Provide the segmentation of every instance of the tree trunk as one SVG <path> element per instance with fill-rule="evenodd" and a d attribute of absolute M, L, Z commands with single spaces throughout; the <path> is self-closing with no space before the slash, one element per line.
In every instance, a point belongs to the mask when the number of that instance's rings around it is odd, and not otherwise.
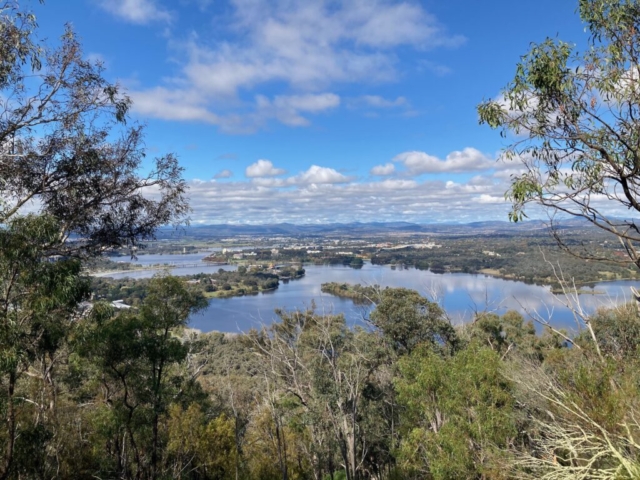
<path fill-rule="evenodd" d="M 15 419 L 15 408 L 13 400 L 16 380 L 16 372 L 12 371 L 9 375 L 8 395 L 7 406 L 7 416 L 6 423 L 7 421 L 8 439 L 7 448 L 5 454 L 3 469 L 0 475 L 0 480 L 6 480 L 9 476 L 12 465 L 15 441 L 15 432 L 16 428 Z"/>

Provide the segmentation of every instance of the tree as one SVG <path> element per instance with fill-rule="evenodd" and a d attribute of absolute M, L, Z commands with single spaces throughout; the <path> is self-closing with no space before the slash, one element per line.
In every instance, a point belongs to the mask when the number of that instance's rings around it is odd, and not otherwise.
<path fill-rule="evenodd" d="M 636 0 L 580 0 L 578 11 L 590 34 L 588 50 L 580 54 L 574 46 L 551 38 L 534 45 L 517 66 L 514 80 L 503 90 L 501 98 L 483 102 L 478 107 L 480 122 L 501 130 L 501 135 L 513 140 L 505 151 L 505 158 L 517 161 L 524 171 L 514 176 L 507 196 L 512 202 L 511 220 L 517 221 L 523 219 L 530 204 L 539 205 L 548 211 L 553 222 L 555 214 L 583 219 L 617 237 L 634 265 L 640 268 L 640 227 L 633 218 L 640 210 L 640 51 L 640 3 Z M 558 230 L 553 232 L 561 245 L 576 254 L 593 259 L 602 259 L 603 255 L 593 250 L 568 248 L 564 243 Z"/>
<path fill-rule="evenodd" d="M 20 416 L 34 410 L 33 419 L 34 429 L 41 429 L 47 418 L 55 407 L 55 371 L 60 347 L 64 342 L 78 303 L 85 298 L 89 290 L 89 283 L 80 276 L 81 263 L 75 258 L 51 262 L 42 256 L 43 249 L 58 241 L 59 224 L 49 216 L 28 216 L 15 219 L 0 231 L 0 404 L 4 422 L 0 429 L 0 479 L 8 478 L 12 470 L 17 438 L 25 435 L 30 426 L 18 421 Z M 17 388 L 22 376 L 28 372 L 40 382 L 40 395 L 23 395 L 21 399 L 17 399 Z"/>
<path fill-rule="evenodd" d="M 37 20 L 14 0 L 0 3 L 0 266 L 0 384 L 2 409 L 0 479 L 13 475 L 32 475 L 14 468 L 17 441 L 27 448 L 38 448 L 34 442 L 50 438 L 51 419 L 55 416 L 57 389 L 55 375 L 60 355 L 78 315 L 77 305 L 88 296 L 88 282 L 82 276 L 80 258 L 87 258 L 113 247 L 133 247 L 143 240 L 152 238 L 157 226 L 183 221 L 188 211 L 182 170 L 173 154 L 157 158 L 144 177 L 138 173 L 145 157 L 142 130 L 139 126 L 125 127 L 130 101 L 117 85 L 105 80 L 101 64 L 85 60 L 81 47 L 72 30 L 67 26 L 56 49 L 37 39 Z M 40 382 L 36 391 L 26 385 L 25 375 Z M 29 463 L 28 449 L 18 453 Z M 38 214 L 25 215 L 26 208 Z"/>
<path fill-rule="evenodd" d="M 446 319 L 443 311 L 439 306 L 423 297 L 416 291 L 404 288 L 387 288 L 380 292 L 378 302 L 370 317 L 371 323 L 382 331 L 383 335 L 390 341 L 392 348 L 400 354 L 409 353 L 421 343 L 426 343 L 452 351 L 457 348 L 458 342 L 455 330 Z"/>
<path fill-rule="evenodd" d="M 623 479 L 640 478 L 640 431 L 638 403 L 638 381 L 637 354 L 622 361 L 612 358 L 603 363 L 596 351 L 571 349 L 559 350 L 542 366 L 521 359 L 511 364 L 507 371 L 516 390 L 515 394 L 522 414 L 526 415 L 529 424 L 523 431 L 527 440 L 523 447 L 515 450 L 513 459 L 508 467 L 510 478 L 543 479 L 587 478 L 592 479 Z M 616 312 L 609 312 L 615 318 Z"/>
<path fill-rule="evenodd" d="M 36 38 L 36 17 L 21 9 L 17 1 L 10 0 L 0 5 L 0 193 L 0 223 L 5 224 L 18 216 L 28 205 L 57 219 L 59 223 L 58 242 L 50 247 L 50 253 L 96 253 L 110 247 L 133 247 L 141 241 L 152 237 L 159 226 L 184 220 L 188 210 L 182 171 L 174 155 L 156 158 L 146 177 L 138 174 L 145 156 L 142 128 L 137 126 L 117 130 L 117 125 L 124 125 L 131 102 L 118 85 L 106 81 L 101 63 L 85 61 L 81 46 L 70 27 L 66 28 L 58 48 L 50 48 Z M 67 242 L 73 236 L 82 240 Z"/>
<path fill-rule="evenodd" d="M 224 414 L 208 422 L 204 414 L 197 405 L 191 405 L 185 412 L 177 404 L 170 408 L 170 417 L 168 426 L 169 436 L 167 451 L 174 457 L 172 473 L 172 478 L 183 478 L 224 479 L 233 478 L 237 459 L 233 421 L 227 418 Z"/>
<path fill-rule="evenodd" d="M 404 408 L 401 415 L 402 441 L 399 450 L 399 461 L 406 473 L 405 478 L 425 478 L 440 479 L 463 478 L 507 478 L 506 472 L 501 472 L 499 465 L 500 450 L 509 448 L 517 435 L 517 427 L 514 420 L 512 386 L 502 374 L 499 355 L 489 349 L 472 346 L 457 352 L 454 356 L 442 357 L 425 346 L 401 358 L 398 365 L 401 375 L 395 380 L 400 403 Z"/>
<path fill-rule="evenodd" d="M 96 321 L 88 323 L 89 333 L 84 337 L 80 352 L 96 364 L 106 393 L 102 399 L 109 408 L 117 422 L 121 422 L 124 433 L 117 441 L 122 443 L 118 453 L 117 469 L 118 475 L 127 478 L 134 477 L 154 479 L 159 477 L 160 457 L 160 418 L 166 416 L 170 404 L 174 403 L 184 386 L 185 380 L 172 369 L 187 358 L 188 345 L 175 336 L 181 328 L 185 326 L 189 315 L 204 307 L 206 303 L 201 294 L 189 291 L 181 279 L 174 277 L 157 277 L 149 284 L 149 293 L 138 312 L 126 312 L 113 316 L 101 314 L 94 317 Z M 127 461 L 124 451 L 131 455 L 132 460 Z"/>
<path fill-rule="evenodd" d="M 311 311 L 289 313 L 278 311 L 281 321 L 255 334 L 254 343 L 258 352 L 264 357 L 266 388 L 274 423 L 286 423 L 283 418 L 287 415 L 290 423 L 305 429 L 308 438 L 309 454 L 314 470 L 314 478 L 322 478 L 325 473 L 333 474 L 340 462 L 348 480 L 355 480 L 379 473 L 388 457 L 373 455 L 372 447 L 382 444 L 391 433 L 385 430 L 386 422 L 371 412 L 379 413 L 377 406 L 385 400 L 379 375 L 385 352 L 376 332 L 348 328 L 342 315 L 318 315 Z M 280 449 L 282 458 L 287 452 L 286 433 L 283 429 Z M 283 468 L 282 479 L 290 478 L 288 472 Z"/>

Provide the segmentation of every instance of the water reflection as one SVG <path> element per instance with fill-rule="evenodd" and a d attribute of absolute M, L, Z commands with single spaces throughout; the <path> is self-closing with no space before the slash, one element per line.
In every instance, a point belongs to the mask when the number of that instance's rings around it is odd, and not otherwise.
<path fill-rule="evenodd" d="M 159 273 L 168 273 L 178 276 L 194 275 L 200 273 L 214 273 L 221 269 L 232 271 L 237 269 L 237 265 L 214 265 L 201 261 L 212 252 L 220 250 L 219 248 L 213 248 L 198 253 L 180 254 L 154 254 L 140 255 L 134 260 L 127 256 L 115 257 L 111 257 L 111 260 L 118 262 L 128 262 L 145 267 L 160 265 L 163 267 L 155 268 L 151 268 L 138 271 L 126 271 L 115 273 L 100 274 L 96 276 L 103 276 L 116 279 L 129 278 L 138 279 L 145 278 L 149 278 Z"/>
<path fill-rule="evenodd" d="M 278 308 L 289 310 L 315 308 L 318 313 L 343 313 L 350 325 L 361 324 L 368 314 L 371 307 L 354 305 L 351 301 L 323 294 L 320 289 L 321 284 L 327 282 L 339 282 L 410 288 L 440 302 L 454 322 L 469 321 L 477 311 L 492 311 L 501 314 L 511 309 L 548 319 L 556 326 L 575 330 L 576 325 L 572 312 L 562 302 L 572 302 L 572 298 L 553 295 L 549 288 L 480 275 L 460 274 L 437 274 L 429 271 L 365 264 L 360 269 L 342 265 L 324 266 L 305 265 L 306 276 L 302 279 L 280 284 L 277 290 L 256 295 L 212 300 L 206 310 L 190 319 L 190 325 L 203 331 L 219 330 L 233 332 L 244 331 L 273 321 L 276 317 L 274 310 Z M 174 255 L 141 255 L 136 262 L 145 265 L 168 264 L 171 268 L 150 269 L 141 271 L 109 274 L 111 278 L 148 278 L 159 272 L 166 271 L 174 275 L 189 275 L 205 272 L 216 272 L 219 268 L 234 270 L 236 265 L 218 266 L 208 265 L 201 261 L 209 252 L 192 254 Z M 624 303 L 630 299 L 629 288 L 638 282 L 621 281 L 596 284 L 592 290 L 603 293 L 599 295 L 582 294 L 578 297 L 582 308 L 589 313 L 600 307 Z"/>
<path fill-rule="evenodd" d="M 345 266 L 305 266 L 306 276 L 302 279 L 279 285 L 278 291 L 252 296 L 213 300 L 204 312 L 189 319 L 191 326 L 206 331 L 216 330 L 236 332 L 270 323 L 276 318 L 274 311 L 278 307 L 286 310 L 305 309 L 314 305 L 318 313 L 343 313 L 351 325 L 362 323 L 370 308 L 356 305 L 352 302 L 324 294 L 320 290 L 320 284 L 327 282 L 340 282 L 411 288 L 440 301 L 454 322 L 469 321 L 477 311 L 494 311 L 500 314 L 512 309 L 531 315 L 537 314 L 550 320 L 556 326 L 575 330 L 575 322 L 571 311 L 560 302 L 566 297 L 553 295 L 548 288 L 480 275 L 460 274 L 440 274 L 412 269 L 395 269 L 383 266 L 365 264 L 362 269 L 355 270 Z M 580 295 L 580 302 L 584 311 L 593 312 L 598 307 L 622 303 L 629 300 L 629 286 L 638 283 L 623 281 L 598 284 L 592 289 L 604 293 L 600 295 Z"/>

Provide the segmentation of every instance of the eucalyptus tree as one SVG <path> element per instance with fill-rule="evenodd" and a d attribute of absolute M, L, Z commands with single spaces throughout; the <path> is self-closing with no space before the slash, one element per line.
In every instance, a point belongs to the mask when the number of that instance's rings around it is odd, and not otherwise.
<path fill-rule="evenodd" d="M 380 330 L 391 346 L 399 355 L 410 353 L 421 344 L 426 343 L 438 348 L 448 351 L 453 351 L 458 347 L 459 341 L 455 330 L 451 324 L 446 318 L 445 313 L 437 304 L 420 295 L 417 291 L 404 288 L 388 288 L 380 291 L 375 310 L 370 314 L 370 320 L 373 325 Z"/>
<path fill-rule="evenodd" d="M 84 299 L 89 289 L 88 282 L 80 276 L 81 264 L 76 258 L 54 262 L 43 261 L 42 249 L 56 243 L 59 231 L 57 222 L 50 217 L 27 216 L 15 219 L 0 231 L 0 407 L 3 423 L 0 427 L 0 479 L 8 478 L 12 470 L 14 454 L 21 438 L 26 439 L 30 437 L 29 432 L 36 430 L 46 423 L 55 408 L 55 372 L 59 358 L 59 347 L 64 343 L 70 321 L 74 316 L 78 302 Z M 21 378 L 27 373 L 39 380 L 41 385 L 40 394 L 34 396 L 18 391 Z M 24 447 L 35 441 L 32 437 Z M 32 457 L 28 462 L 35 463 Z"/>
<path fill-rule="evenodd" d="M 308 450 L 315 478 L 319 479 L 338 470 L 339 465 L 344 471 L 347 479 L 374 478 L 389 465 L 391 454 L 380 455 L 376 449 L 389 444 L 388 437 L 392 434 L 386 427 L 387 423 L 377 416 L 383 409 L 379 406 L 386 400 L 380 370 L 386 360 L 387 351 L 379 335 L 359 328 L 348 328 L 343 315 L 318 315 L 311 311 L 287 313 L 278 311 L 281 321 L 255 335 L 254 342 L 257 351 L 265 360 L 265 376 L 271 393 L 279 399 L 280 415 L 291 423 L 303 426 L 310 443 Z M 289 478 L 285 472 L 281 478 Z"/>
<path fill-rule="evenodd" d="M 481 103 L 478 108 L 480 122 L 501 130 L 501 134 L 511 142 L 503 154 L 506 159 L 514 162 L 520 172 L 513 176 L 507 197 L 512 203 L 511 220 L 522 220 L 532 205 L 539 205 L 548 211 L 552 220 L 556 214 L 581 219 L 612 234 L 620 240 L 629 259 L 619 261 L 640 267 L 640 228 L 636 220 L 640 207 L 640 36 L 640 3 L 636 0 L 579 0 L 578 12 L 590 35 L 587 49 L 582 53 L 573 45 L 557 39 L 548 39 L 532 46 L 517 65 L 515 76 L 498 98 Z M 592 259 L 604 258 L 602 252 L 586 248 L 570 248 L 573 253 Z M 565 247 L 560 230 L 555 229 L 557 240 Z"/>
<path fill-rule="evenodd" d="M 68 252 L 73 244 L 68 241 L 73 235 L 75 250 L 93 254 L 109 247 L 134 246 L 141 240 L 152 237 L 158 226 L 183 220 L 188 212 L 185 183 L 181 175 L 182 171 L 174 155 L 158 157 L 147 167 L 148 173 L 141 177 L 140 170 L 146 155 L 141 127 L 124 125 L 131 102 L 120 86 L 105 79 L 103 65 L 86 60 L 80 44 L 70 27 L 66 27 L 58 47 L 52 48 L 38 40 L 36 18 L 13 0 L 9 0 L 0 5 L 0 146 L 0 223 L 6 224 L 27 209 L 51 215 L 59 221 L 59 242 L 50 252 Z"/>
<path fill-rule="evenodd" d="M 170 406 L 178 402 L 185 389 L 188 380 L 177 367 L 186 360 L 189 352 L 189 345 L 179 338 L 180 329 L 185 328 L 188 316 L 207 305 L 201 293 L 190 291 L 182 280 L 176 277 L 156 277 L 150 283 L 148 296 L 138 310 L 121 313 L 100 309 L 95 322 L 88 322 L 82 344 L 78 346 L 79 352 L 97 366 L 98 377 L 103 384 L 102 395 L 98 399 L 115 426 L 113 441 L 117 446 L 113 451 L 115 459 L 114 466 L 115 472 L 119 478 L 159 478 L 162 470 L 161 461 L 164 444 L 161 433 L 161 421 L 166 420 Z"/>
<path fill-rule="evenodd" d="M 398 452 L 398 461 L 406 478 L 450 479 L 454 478 L 477 479 L 492 479 L 513 478 L 504 468 L 509 459 L 509 450 L 513 448 L 518 436 L 518 426 L 514 412 L 513 387 L 503 374 L 500 357 L 488 348 L 472 344 L 450 356 L 443 356 L 425 344 L 399 360 L 400 375 L 395 379 L 400 403 L 403 407 L 401 417 L 402 438 Z"/>
<path fill-rule="evenodd" d="M 77 315 L 76 305 L 88 296 L 88 286 L 81 274 L 81 259 L 96 255 L 112 247 L 135 247 L 140 241 L 151 238 L 158 226 L 184 221 L 188 212 L 185 181 L 175 155 L 166 155 L 146 164 L 142 128 L 125 124 L 131 101 L 118 85 L 107 81 L 101 64 L 87 60 L 72 29 L 67 26 L 55 49 L 38 39 L 36 17 L 14 0 L 0 2 L 0 244 L 0 395 L 2 423 L 0 427 L 0 479 L 11 477 L 17 440 L 29 438 L 25 431 L 31 425 L 44 426 L 55 407 L 55 402 L 43 403 L 45 389 L 55 396 L 54 379 L 60 351 Z M 16 393 L 25 374 L 42 380 L 39 398 Z M 147 173 L 140 175 L 144 161 Z"/>

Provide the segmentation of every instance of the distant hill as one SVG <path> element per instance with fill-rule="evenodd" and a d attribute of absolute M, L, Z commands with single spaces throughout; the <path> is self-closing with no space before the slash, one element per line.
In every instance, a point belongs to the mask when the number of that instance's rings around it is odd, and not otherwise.
<path fill-rule="evenodd" d="M 242 235 L 255 236 L 322 236 L 334 234 L 339 235 L 371 235 L 397 233 L 416 233 L 448 235 L 510 234 L 540 230 L 548 228 L 545 222 L 537 220 L 516 223 L 504 221 L 485 221 L 462 224 L 458 223 L 438 224 L 419 224 L 407 222 L 377 222 L 363 223 L 359 222 L 320 224 L 305 224 L 299 225 L 288 223 L 249 225 L 216 224 L 212 225 L 193 225 L 184 229 L 181 234 L 194 238 L 230 237 Z M 571 219 L 558 224 L 559 228 L 584 228 L 590 225 L 584 219 Z M 171 229 L 163 229 L 158 232 L 158 238 L 175 237 L 176 233 Z"/>

